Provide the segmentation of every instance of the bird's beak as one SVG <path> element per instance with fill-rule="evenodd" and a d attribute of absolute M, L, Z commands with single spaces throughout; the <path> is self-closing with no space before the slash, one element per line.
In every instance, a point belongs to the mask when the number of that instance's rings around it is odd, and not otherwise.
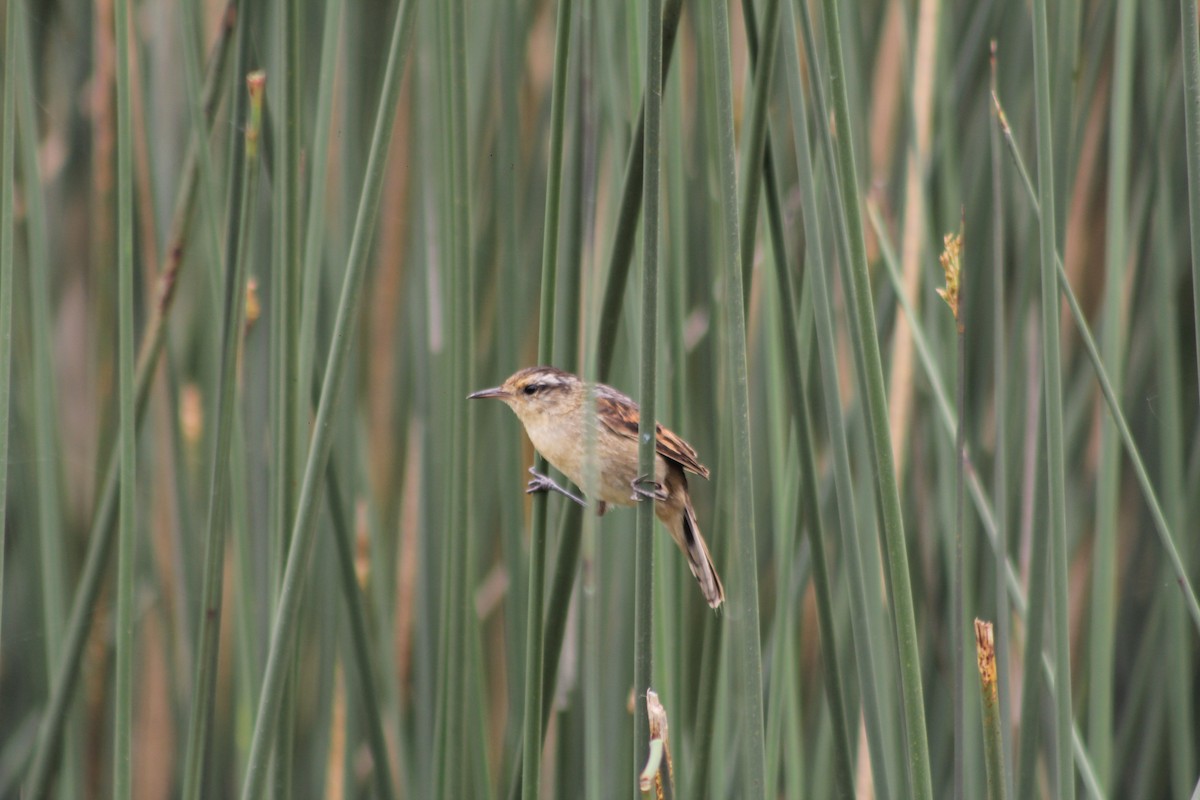
<path fill-rule="evenodd" d="M 475 392 L 469 395 L 466 399 L 500 398 L 504 397 L 509 393 L 502 387 L 494 387 Z"/>

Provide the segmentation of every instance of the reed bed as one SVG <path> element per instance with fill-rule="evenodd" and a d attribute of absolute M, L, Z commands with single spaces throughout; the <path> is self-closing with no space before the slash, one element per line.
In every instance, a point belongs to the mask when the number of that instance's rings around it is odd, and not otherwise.
<path fill-rule="evenodd" d="M 619 797 L 1192 797 L 1200 787 L 1197 701 L 1200 456 L 1200 61 L 1196 4 L 818 1 L 463 2 L 8 0 L 0 5 L 0 520 L 0 797 Z M 641 473 L 651 472 L 653 418 L 689 440 L 713 474 L 689 488 L 727 598 L 714 613 L 648 503 L 599 516 L 556 493 L 524 494 L 530 464 L 561 482 L 506 409 L 465 397 L 537 362 L 619 387 L 642 404 Z M 590 434 L 577 443 L 586 462 L 598 447 Z"/>

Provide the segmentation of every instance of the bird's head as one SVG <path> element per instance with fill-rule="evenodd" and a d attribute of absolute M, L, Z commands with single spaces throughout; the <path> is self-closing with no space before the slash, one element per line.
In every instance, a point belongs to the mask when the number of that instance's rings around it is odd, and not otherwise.
<path fill-rule="evenodd" d="M 576 407 L 582 398 L 583 382 L 573 374 L 548 366 L 536 366 L 523 369 L 510 376 L 499 386 L 475 392 L 469 395 L 467 399 L 493 398 L 502 400 L 512 409 L 527 428 L 533 423 L 562 414 Z"/>

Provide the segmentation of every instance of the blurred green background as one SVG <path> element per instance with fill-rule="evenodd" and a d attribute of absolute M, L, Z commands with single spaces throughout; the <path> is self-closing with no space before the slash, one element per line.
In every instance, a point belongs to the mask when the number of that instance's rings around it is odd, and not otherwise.
<path fill-rule="evenodd" d="M 3 558 L 0 587 L 0 797 L 613 797 L 635 793 L 644 758 L 635 649 L 668 715 L 674 797 L 1191 797 L 1200 777 L 1197 686 L 1200 464 L 1194 259 L 1200 228 L 1200 66 L 1195 3 L 836 0 L 661 0 L 664 78 L 656 95 L 647 33 L 659 2 L 388 0 L 6 0 L 4 21 L 0 315 Z M 635 511 L 615 509 L 600 520 L 561 498 L 523 494 L 534 452 L 510 411 L 464 397 L 540 360 L 643 398 L 653 385 L 655 416 L 694 445 L 714 477 L 690 482 L 693 501 L 730 601 L 714 615 L 661 525 L 640 553 Z M 999 702 L 983 703 L 972 619 L 993 621 Z M 943 236 L 962 230 L 959 323 L 941 299 Z M 253 122 L 245 75 L 266 73 L 261 126 Z"/>

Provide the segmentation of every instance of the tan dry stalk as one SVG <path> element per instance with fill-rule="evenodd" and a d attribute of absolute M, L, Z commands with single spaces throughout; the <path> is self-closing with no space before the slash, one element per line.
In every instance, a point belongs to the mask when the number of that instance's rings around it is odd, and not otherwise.
<path fill-rule="evenodd" d="M 924 184 L 930 151 L 933 95 L 932 84 L 936 62 L 938 25 L 940 17 L 939 0 L 921 0 L 918 14 L 916 47 L 914 53 L 913 82 L 913 128 L 915 132 L 915 146 L 908 148 L 903 231 L 901 254 L 904 293 L 918 308 L 922 241 L 926 227 L 926 214 Z M 903 485 L 908 430 L 911 413 L 913 383 L 913 341 L 909 323 L 903 315 L 897 321 L 891 356 L 892 365 L 888 395 L 892 444 L 897 480 Z"/>

